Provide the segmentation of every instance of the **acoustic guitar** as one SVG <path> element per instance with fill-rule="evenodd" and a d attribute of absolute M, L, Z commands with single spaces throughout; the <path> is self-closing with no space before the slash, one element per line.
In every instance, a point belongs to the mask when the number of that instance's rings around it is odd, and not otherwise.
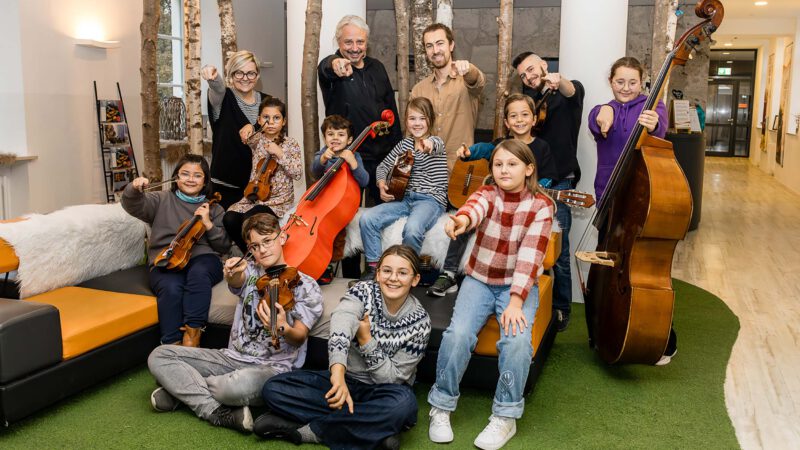
<path fill-rule="evenodd" d="M 390 195 L 394 196 L 395 200 L 398 201 L 403 199 L 411 174 L 414 162 L 413 151 L 408 150 L 397 157 L 391 171 L 388 176 L 386 181 L 387 185 L 387 189 Z"/>
<path fill-rule="evenodd" d="M 485 184 L 485 180 L 491 175 L 487 161 L 483 160 L 465 161 L 457 159 L 451 173 L 448 188 L 448 198 L 451 205 L 456 208 L 462 207 L 469 197 L 473 193 L 481 186 Z M 572 207 L 590 208 L 595 202 L 594 197 L 590 194 L 574 190 L 560 190 L 541 188 L 555 200 L 562 202 Z"/>

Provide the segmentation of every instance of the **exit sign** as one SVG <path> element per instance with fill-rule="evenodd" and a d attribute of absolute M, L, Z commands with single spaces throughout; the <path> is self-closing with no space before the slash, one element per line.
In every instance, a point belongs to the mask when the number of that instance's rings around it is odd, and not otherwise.
<path fill-rule="evenodd" d="M 725 75 L 730 76 L 731 74 L 731 68 L 729 67 L 718 67 L 718 75 Z"/>

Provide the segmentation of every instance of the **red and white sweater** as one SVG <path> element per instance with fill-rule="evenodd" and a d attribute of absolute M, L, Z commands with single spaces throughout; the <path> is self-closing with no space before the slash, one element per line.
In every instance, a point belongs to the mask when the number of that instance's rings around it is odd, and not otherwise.
<path fill-rule="evenodd" d="M 507 193 L 495 185 L 487 185 L 478 189 L 458 211 L 456 215 L 464 215 L 470 218 L 470 230 L 477 228 L 476 242 L 465 268 L 465 273 L 480 281 L 489 285 L 511 285 L 510 294 L 518 294 L 525 301 L 532 286 L 538 282 L 538 277 L 543 271 L 542 264 L 550 236 L 555 206 L 549 198 L 541 194 L 534 196 L 526 189 L 518 193 Z"/>

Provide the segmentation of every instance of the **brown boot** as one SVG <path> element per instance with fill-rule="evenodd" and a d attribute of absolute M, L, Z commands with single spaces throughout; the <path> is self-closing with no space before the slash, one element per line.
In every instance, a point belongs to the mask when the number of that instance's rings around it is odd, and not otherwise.
<path fill-rule="evenodd" d="M 182 345 L 188 347 L 199 347 L 201 335 L 204 330 L 205 329 L 201 327 L 195 328 L 186 325 L 180 328 L 181 331 L 184 331 Z"/>

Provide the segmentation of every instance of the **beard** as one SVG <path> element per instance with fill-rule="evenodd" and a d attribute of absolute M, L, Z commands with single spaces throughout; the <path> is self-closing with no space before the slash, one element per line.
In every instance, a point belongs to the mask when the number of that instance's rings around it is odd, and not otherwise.
<path fill-rule="evenodd" d="M 429 64 L 436 69 L 440 69 L 444 67 L 449 66 L 451 62 L 451 57 L 444 57 L 444 55 L 442 55 L 442 59 L 438 63 L 429 57 L 428 60 Z"/>

